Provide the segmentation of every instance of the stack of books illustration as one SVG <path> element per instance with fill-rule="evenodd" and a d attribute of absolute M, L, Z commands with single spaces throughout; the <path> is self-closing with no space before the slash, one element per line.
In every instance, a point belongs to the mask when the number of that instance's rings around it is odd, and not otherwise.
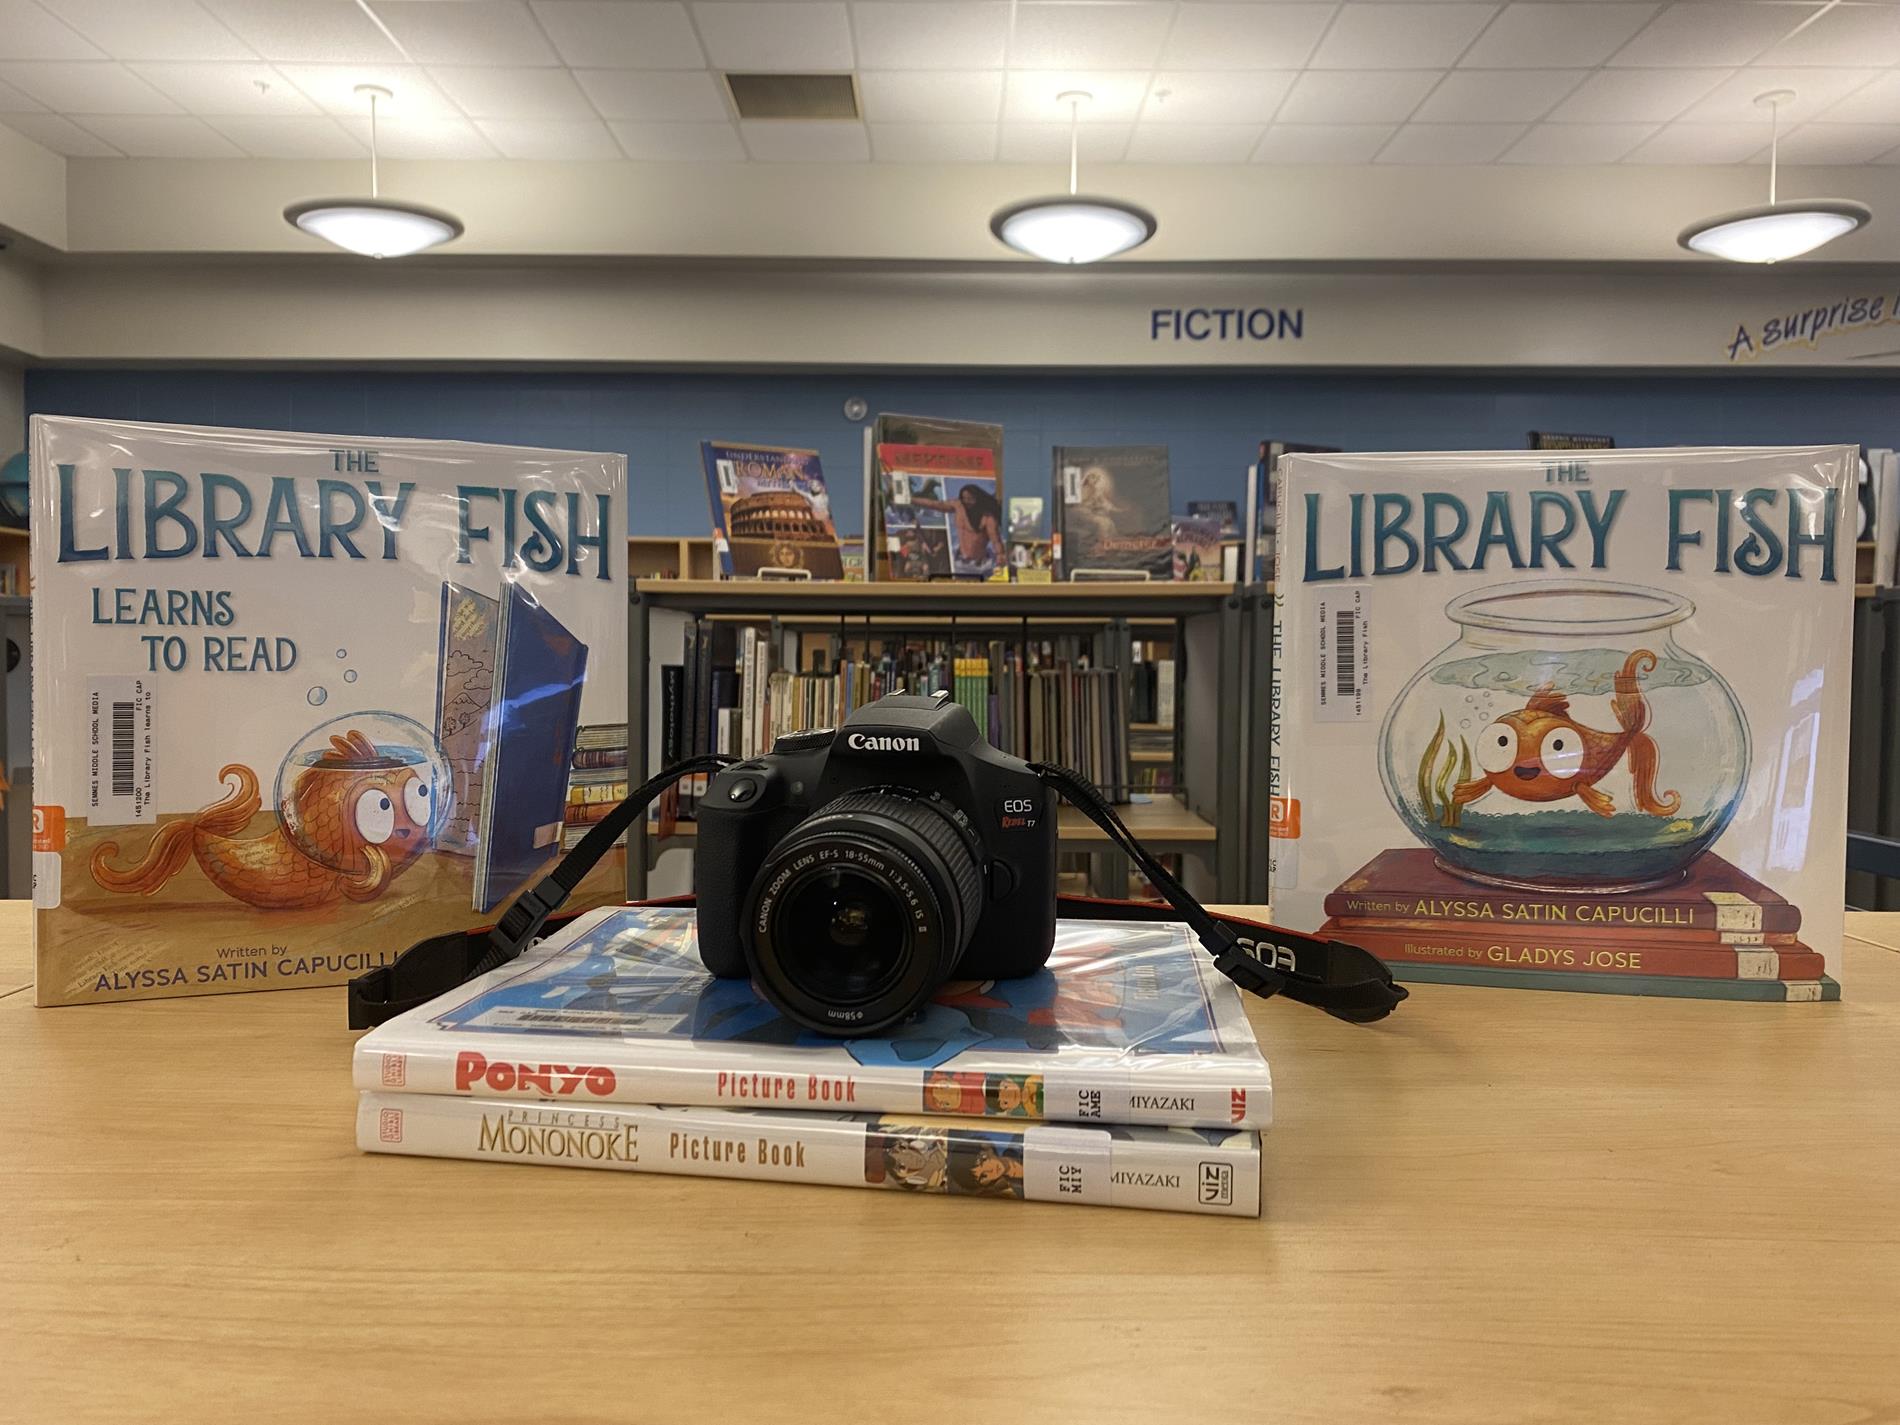
<path fill-rule="evenodd" d="M 572 850 L 591 828 L 629 795 L 627 724 L 623 723 L 583 726 L 578 730 L 569 779 L 562 850 Z"/>

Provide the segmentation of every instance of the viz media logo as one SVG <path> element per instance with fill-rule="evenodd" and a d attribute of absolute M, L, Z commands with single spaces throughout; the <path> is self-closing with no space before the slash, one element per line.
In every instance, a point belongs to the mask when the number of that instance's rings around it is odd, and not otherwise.
<path fill-rule="evenodd" d="M 478 1084 L 497 1092 L 516 1092 L 550 1097 L 574 1095 L 583 1086 L 589 1094 L 600 1097 L 611 1096 L 617 1085 L 612 1068 L 600 1066 L 490 1062 L 480 1052 L 464 1051 L 457 1055 L 455 1070 L 455 1088 L 457 1092 L 470 1092 Z"/>
<path fill-rule="evenodd" d="M 850 733 L 846 739 L 847 748 L 857 751 L 917 752 L 922 750 L 921 739 L 915 736 L 880 735 L 859 733 Z"/>
<path fill-rule="evenodd" d="M 1243 1088 L 1233 1088 L 1230 1094 L 1230 1122 L 1238 1124 L 1245 1120 L 1247 1109 L 1247 1090 Z"/>

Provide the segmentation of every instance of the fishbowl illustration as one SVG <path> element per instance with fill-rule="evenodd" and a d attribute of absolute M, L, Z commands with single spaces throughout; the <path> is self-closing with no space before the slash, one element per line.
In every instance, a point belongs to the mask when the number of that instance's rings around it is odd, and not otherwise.
<path fill-rule="evenodd" d="M 1676 641 L 1674 629 L 1695 612 L 1688 598 L 1636 585 L 1579 579 L 1518 581 L 1468 592 L 1445 607 L 1460 636 L 1420 669 L 1393 701 L 1380 731 L 1380 768 L 1384 790 L 1395 811 L 1447 872 L 1484 884 L 1591 893 L 1659 886 L 1678 880 L 1727 828 L 1746 785 L 1750 756 L 1748 721 L 1732 689 L 1715 668 Z"/>

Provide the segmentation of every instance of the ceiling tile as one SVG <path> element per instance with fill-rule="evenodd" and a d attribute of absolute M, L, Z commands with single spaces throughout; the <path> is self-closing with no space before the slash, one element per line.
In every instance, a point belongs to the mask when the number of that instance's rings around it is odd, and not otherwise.
<path fill-rule="evenodd" d="M 1004 119 L 1011 123 L 1069 122 L 1070 106 L 1057 100 L 1057 94 L 1069 91 L 1089 92 L 1091 99 L 1079 107 L 1082 124 L 1133 121 L 1147 95 L 1149 75 L 1142 71 L 1014 71 L 1007 74 Z"/>
<path fill-rule="evenodd" d="M 0 64 L 0 81 L 7 82 L 57 112 L 67 114 L 161 115 L 179 113 L 179 106 L 123 66 L 107 62 L 46 62 L 25 64 Z"/>
<path fill-rule="evenodd" d="M 1396 131 L 1391 124 L 1298 124 L 1276 123 L 1267 132 L 1253 155 L 1254 162 L 1277 164 L 1332 164 L 1345 165 L 1369 163 Z"/>
<path fill-rule="evenodd" d="M 826 163 L 868 161 L 870 154 L 868 138 L 864 125 L 856 122 L 828 121 L 751 121 L 739 123 L 741 136 L 752 158 L 761 162 L 822 162 Z"/>
<path fill-rule="evenodd" d="M 716 68 L 767 72 L 844 71 L 854 68 L 854 49 L 845 5 L 839 0 L 721 0 L 693 5 L 693 14 L 710 61 Z"/>
<path fill-rule="evenodd" d="M 1297 76 L 1289 72 L 1227 72 L 1164 72 L 1155 76 L 1141 114 L 1142 123 L 1261 124 L 1273 118 Z"/>
<path fill-rule="evenodd" d="M 1124 161 L 1135 163 L 1209 163 L 1236 164 L 1248 161 L 1265 131 L 1264 124 L 1159 124 L 1144 122 L 1136 126 Z"/>
<path fill-rule="evenodd" d="M 724 122 L 731 118 L 721 83 L 709 73 L 616 71 L 575 70 L 574 76 L 602 117 L 653 122 Z"/>
<path fill-rule="evenodd" d="M 368 148 L 333 118 L 320 115 L 260 115 L 209 118 L 207 123 L 253 158 L 308 160 L 337 159 L 367 156 Z"/>
<path fill-rule="evenodd" d="M 1008 61 L 1012 68 L 1035 69 L 1081 68 L 1120 69 L 1152 67 L 1158 59 L 1176 8 L 1175 4 L 1136 0 L 1125 3 L 1040 3 L 1036 0 L 1025 0 L 1017 9 L 1014 33 L 1010 41 Z"/>
<path fill-rule="evenodd" d="M 278 74 L 328 114 L 344 118 L 367 118 L 367 98 L 354 92 L 357 85 L 378 85 L 389 91 L 391 97 L 378 100 L 378 115 L 400 120 L 459 116 L 459 111 L 420 67 L 401 65 L 348 65 L 338 66 L 281 64 L 274 66 Z"/>
<path fill-rule="evenodd" d="M 997 150 L 998 126 L 993 123 L 940 123 L 874 124 L 869 125 L 872 156 L 875 161 L 902 163 L 968 162 L 994 162 Z"/>
<path fill-rule="evenodd" d="M 74 60 L 103 58 L 100 50 L 32 0 L 0 0 L 0 60 Z"/>
<path fill-rule="evenodd" d="M 1011 163 L 1068 163 L 1071 127 L 1065 123 L 1004 123 L 999 145 L 999 159 Z M 1131 123 L 1114 122 L 1081 125 L 1077 145 L 1083 163 L 1105 163 L 1121 161 L 1134 127 Z"/>
<path fill-rule="evenodd" d="M 1445 123 L 1527 121 L 1543 117 L 1585 77 L 1587 71 L 1533 70 L 1452 71 L 1413 113 L 1414 122 Z"/>
<path fill-rule="evenodd" d="M 531 8 L 563 61 L 571 65 L 636 69 L 697 69 L 705 66 L 705 59 L 683 3 L 639 3 L 635 0 L 531 0 Z"/>
<path fill-rule="evenodd" d="M 0 114 L 12 114 L 44 112 L 46 107 L 11 85 L 0 83 Z"/>
<path fill-rule="evenodd" d="M 1654 137 L 1632 151 L 1623 162 L 1637 164 L 1727 164 L 1743 162 L 1766 149 L 1768 136 L 1765 127 L 1759 123 L 1743 124 L 1684 123 L 1669 124 Z"/>
<path fill-rule="evenodd" d="M 540 161 L 609 161 L 621 158 L 621 150 L 601 120 L 582 121 L 527 119 L 523 120 L 479 120 L 476 125 L 505 159 Z"/>
<path fill-rule="evenodd" d="M 471 119 L 555 120 L 596 121 L 596 112 L 568 70 L 528 68 L 436 68 L 429 70 L 431 78 Z"/>
<path fill-rule="evenodd" d="M 1512 124 L 1408 124 L 1401 129 L 1374 160 L 1381 164 L 1453 165 L 1487 164 L 1496 159 L 1525 132 L 1524 126 Z"/>
<path fill-rule="evenodd" d="M 1809 65 L 1850 67 L 1866 65 L 1886 66 L 1900 63 L 1900 8 L 1888 4 L 1842 5 L 1830 10 L 1800 32 L 1778 42 L 1763 55 L 1760 62 L 1777 65 Z"/>
<path fill-rule="evenodd" d="M 1664 67 L 1724 66 L 1748 63 L 1796 26 L 1819 5 L 1726 3 L 1692 3 L 1671 5 L 1610 59 L 1615 66 Z"/>
<path fill-rule="evenodd" d="M 374 0 L 374 10 L 412 60 L 428 65 L 552 65 L 559 61 L 524 0 Z"/>
<path fill-rule="evenodd" d="M 1685 121 L 1719 123 L 1757 123 L 1766 135 L 1771 119 L 1769 111 L 1754 102 L 1762 92 L 1782 88 L 1794 90 L 1794 97 L 1779 107 L 1780 122 L 1783 130 L 1814 117 L 1875 78 L 1879 72 L 1872 69 L 1793 69 L 1754 67 L 1735 74 L 1682 114 Z"/>
<path fill-rule="evenodd" d="M 988 1 L 941 3 L 937 0 L 878 0 L 874 3 L 855 3 L 851 8 L 858 64 L 865 69 L 889 70 L 999 68 L 1004 64 L 1010 5 Z"/>
<path fill-rule="evenodd" d="M 1162 63 L 1169 68 L 1193 70 L 1218 69 L 1260 70 L 1293 69 L 1305 64 L 1337 7 L 1331 4 L 1281 3 L 1192 3 L 1183 5 L 1163 52 Z"/>
<path fill-rule="evenodd" d="M 1888 72 L 1847 96 L 1824 111 L 1822 116 L 1829 122 L 1851 122 L 1874 123 L 1889 122 L 1900 116 L 1900 74 Z"/>
<path fill-rule="evenodd" d="M 382 157 L 403 160 L 430 160 L 491 159 L 496 156 L 495 149 L 468 119 L 419 117 L 377 122 L 377 144 Z M 340 122 L 367 145 L 369 137 L 368 120 L 345 119 Z"/>
<path fill-rule="evenodd" d="M 1299 77 L 1277 115 L 1277 122 L 1303 124 L 1360 124 L 1394 122 L 1405 119 L 1442 77 L 1438 71 L 1307 72 Z"/>
<path fill-rule="evenodd" d="M 1462 57 L 1460 66 L 1485 68 L 1586 67 L 1600 64 L 1632 37 L 1661 8 L 1656 4 L 1569 3 L 1517 3 L 1508 5 Z"/>
<path fill-rule="evenodd" d="M 999 70 L 977 72 L 895 73 L 861 73 L 857 79 L 864 118 L 874 123 L 994 124 L 1002 100 L 1003 78 Z"/>
<path fill-rule="evenodd" d="M 1640 123 L 1580 124 L 1560 124 L 1544 123 L 1536 126 L 1501 157 L 1500 162 L 1515 164 L 1594 165 L 1615 163 L 1657 131 L 1657 125 Z"/>
<path fill-rule="evenodd" d="M 1732 72 L 1725 69 L 1610 69 L 1593 73 L 1549 115 L 1553 120 L 1565 122 L 1663 122 L 1674 118 L 1721 83 Z"/>
<path fill-rule="evenodd" d="M 39 114 L 10 114 L 1 122 L 27 138 L 56 153 L 69 157 L 119 157 L 119 151 L 66 118 L 43 112 Z"/>
<path fill-rule="evenodd" d="M 1824 123 L 1808 124 L 1780 139 L 1779 158 L 1783 164 L 1852 166 L 1868 163 L 1900 146 L 1900 123 L 1872 124 Z"/>
<path fill-rule="evenodd" d="M 353 0 L 202 0 L 208 10 L 265 59 L 315 63 L 402 62 L 402 53 Z"/>
<path fill-rule="evenodd" d="M 315 112 L 315 106 L 267 64 L 253 63 L 132 63 L 127 67 L 188 112 L 202 116 L 256 114 L 307 114 Z"/>
<path fill-rule="evenodd" d="M 199 118 L 184 115 L 102 116 L 84 118 L 83 126 L 127 156 L 135 158 L 243 158 L 244 152 Z"/>
<path fill-rule="evenodd" d="M 1354 70 L 1377 69 L 1415 69 L 1447 66 L 1453 64 L 1496 12 L 1496 5 L 1455 3 L 1423 4 L 1357 3 L 1344 5 L 1309 63 L 1312 68 Z"/>
<path fill-rule="evenodd" d="M 193 0 L 51 0 L 59 17 L 112 57 L 127 60 L 171 60 L 186 61 L 254 59 L 253 50 Z"/>
<path fill-rule="evenodd" d="M 627 158 L 642 161 L 684 162 L 743 161 L 747 156 L 735 129 L 730 123 L 649 123 L 610 121 L 608 125 Z"/>

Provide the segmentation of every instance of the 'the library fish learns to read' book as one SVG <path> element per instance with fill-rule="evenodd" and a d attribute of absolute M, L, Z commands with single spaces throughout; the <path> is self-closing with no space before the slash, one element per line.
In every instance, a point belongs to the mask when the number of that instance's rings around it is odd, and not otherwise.
<path fill-rule="evenodd" d="M 926 1010 L 888 1037 L 842 1040 L 819 1035 L 782 1018 L 745 980 L 714 980 L 699 963 L 690 909 L 616 908 L 588 913 L 508 965 L 370 1031 L 354 1050 L 354 1079 L 359 1090 L 563 1101 L 943 1115 L 1240 1129 L 1266 1126 L 1271 1114 L 1271 1079 L 1233 987 L 1179 923 L 1061 922 L 1047 969 L 1022 980 L 948 983 Z"/>
<path fill-rule="evenodd" d="M 623 734 L 626 721 L 625 462 L 621 456 L 430 441 L 370 439 L 35 417 L 31 432 L 35 765 L 34 880 L 37 992 L 41 1004 L 335 984 L 383 962 L 420 937 L 464 926 L 493 910 L 559 855 L 578 748 Z M 611 863 L 582 889 L 594 904 L 621 894 Z"/>
<path fill-rule="evenodd" d="M 1837 999 L 1842 933 L 1856 451 L 1848 447 L 1286 456 L 1280 462 L 1271 780 L 1272 905 L 1283 924 L 1361 945 L 1388 960 L 1400 978 L 1585 991 L 1783 1001 Z"/>

